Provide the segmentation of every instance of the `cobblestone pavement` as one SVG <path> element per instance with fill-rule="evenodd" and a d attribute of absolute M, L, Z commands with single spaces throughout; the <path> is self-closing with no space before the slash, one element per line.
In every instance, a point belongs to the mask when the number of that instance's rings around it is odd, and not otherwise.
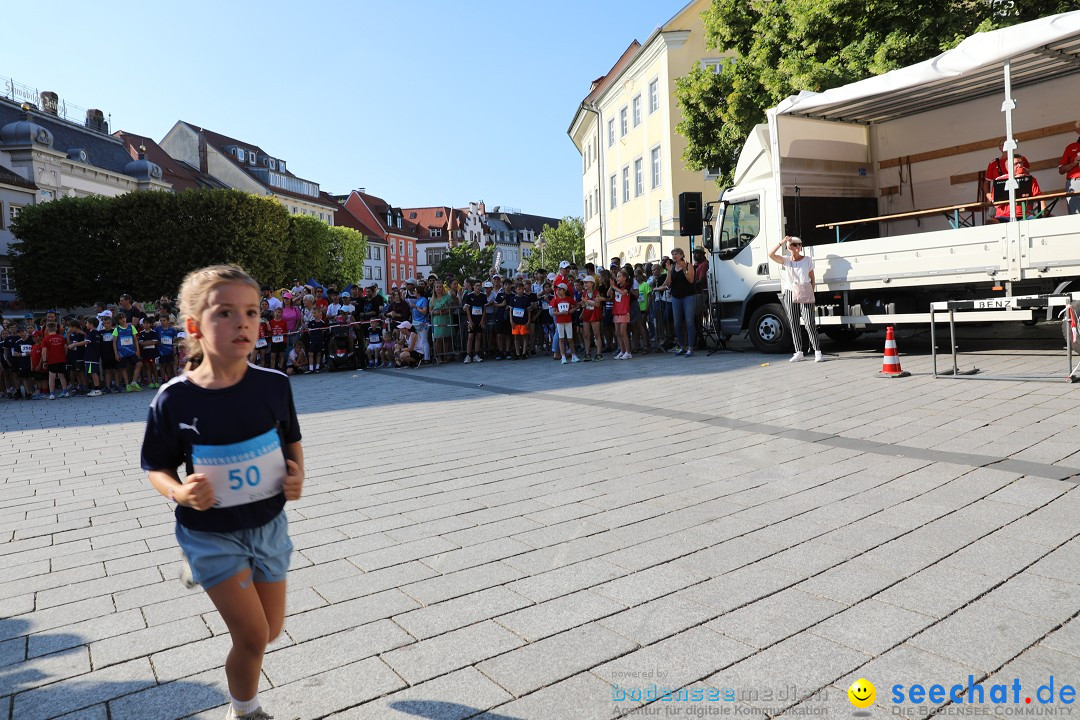
<path fill-rule="evenodd" d="M 288 506 L 294 552 L 285 632 L 266 655 L 261 697 L 277 718 L 448 718 L 523 719 L 852 713 L 845 688 L 862 676 L 878 686 L 871 716 L 893 715 L 895 686 L 945 686 L 916 705 L 906 694 L 901 706 L 917 711 L 964 708 L 947 694 L 954 684 L 1004 685 L 1016 710 L 1054 675 L 1054 694 L 1080 676 L 1080 530 L 1078 387 L 1066 384 L 931 379 L 929 356 L 903 356 L 901 360 L 911 379 L 879 380 L 880 348 L 843 351 L 822 365 L 747 352 L 684 359 L 661 355 L 565 367 L 546 359 L 453 367 L 322 375 L 294 380 L 308 466 L 304 498 Z M 170 505 L 151 489 L 137 463 L 149 393 L 0 406 L 0 720 L 222 717 L 227 633 L 205 594 L 180 587 Z M 973 357 L 988 372 L 1060 371 L 1061 356 L 991 351 Z M 656 687 L 687 690 L 670 700 L 651 701 Z M 1012 679 L 1023 683 L 1014 705 Z"/>

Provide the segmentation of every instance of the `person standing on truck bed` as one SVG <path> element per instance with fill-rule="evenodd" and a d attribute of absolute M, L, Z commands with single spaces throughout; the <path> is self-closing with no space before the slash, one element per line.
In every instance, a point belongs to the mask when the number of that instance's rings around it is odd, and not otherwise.
<path fill-rule="evenodd" d="M 1080 137 L 1078 140 L 1067 145 L 1058 168 L 1059 174 L 1066 175 L 1066 190 L 1071 193 L 1080 193 Z M 1075 195 L 1066 198 L 1067 205 L 1069 214 L 1080 214 L 1080 195 Z M 1077 120 L 1073 127 L 1080 135 L 1080 120 Z"/>
<path fill-rule="evenodd" d="M 769 258 L 781 265 L 782 302 L 790 323 L 795 352 L 789 362 L 801 362 L 804 358 L 801 343 L 801 333 L 799 327 L 799 316 L 808 334 L 815 353 L 815 362 L 823 362 L 823 357 L 818 342 L 816 327 L 814 321 L 814 292 L 816 284 L 813 260 L 803 254 L 803 244 L 800 238 L 793 236 L 785 236 L 769 254 Z M 785 246 L 791 250 L 791 258 L 780 255 L 779 251 Z"/>

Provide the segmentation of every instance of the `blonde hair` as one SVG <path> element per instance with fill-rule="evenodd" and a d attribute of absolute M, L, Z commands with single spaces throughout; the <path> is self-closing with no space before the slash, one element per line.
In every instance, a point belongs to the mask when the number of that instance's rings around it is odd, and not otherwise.
<path fill-rule="evenodd" d="M 245 271 L 237 265 L 214 265 L 190 272 L 182 282 L 179 292 L 179 324 L 186 334 L 188 318 L 197 322 L 203 311 L 207 309 L 209 295 L 214 288 L 220 285 L 234 283 L 246 284 L 255 290 L 257 294 L 261 295 L 260 285 Z M 196 367 L 203 357 L 203 349 L 199 339 L 187 333 L 183 343 L 188 355 L 188 370 Z"/>

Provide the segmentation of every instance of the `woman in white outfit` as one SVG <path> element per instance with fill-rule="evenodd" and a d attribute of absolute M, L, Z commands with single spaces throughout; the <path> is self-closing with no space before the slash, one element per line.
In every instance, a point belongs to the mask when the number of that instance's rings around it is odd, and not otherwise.
<path fill-rule="evenodd" d="M 814 321 L 814 293 L 816 286 L 813 260 L 803 254 L 803 244 L 800 238 L 786 235 L 768 256 L 782 266 L 782 302 L 791 326 L 795 352 L 789 362 L 798 362 L 804 360 L 799 329 L 799 317 L 806 329 L 815 353 L 815 361 L 820 363 L 823 359 L 818 342 L 816 327 Z M 780 255 L 779 251 L 786 246 L 792 252 L 790 257 Z"/>

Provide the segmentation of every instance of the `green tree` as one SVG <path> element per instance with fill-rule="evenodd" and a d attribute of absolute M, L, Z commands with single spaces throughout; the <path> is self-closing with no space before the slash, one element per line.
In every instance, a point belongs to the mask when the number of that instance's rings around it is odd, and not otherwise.
<path fill-rule="evenodd" d="M 336 226 L 330 226 L 329 231 L 330 247 L 328 256 L 329 266 L 326 272 L 318 277 L 320 282 L 342 288 L 352 283 L 358 283 L 363 280 L 364 262 L 367 250 L 367 240 L 362 234 L 351 228 Z"/>
<path fill-rule="evenodd" d="M 1055 0 L 1039 3 L 1029 0 L 998 2 L 991 0 L 885 0 L 873 3 L 837 0 L 714 0 L 703 14 L 707 46 L 713 50 L 734 55 L 716 73 L 699 65 L 676 81 L 675 95 L 684 117 L 675 129 L 689 141 L 682 158 L 690 169 L 720 168 L 720 185 L 730 184 L 739 152 L 753 126 L 765 121 L 765 111 L 786 97 L 804 89 L 817 92 L 919 62 L 954 46 L 968 35 L 1080 6 L 1076 0 Z"/>
<path fill-rule="evenodd" d="M 555 229 L 545 223 L 539 238 L 526 262 L 526 269 L 531 273 L 542 268 L 554 268 L 563 260 L 579 263 L 583 262 L 585 257 L 584 226 L 582 218 L 567 216 L 561 220 Z"/>
<path fill-rule="evenodd" d="M 450 248 L 446 256 L 435 268 L 435 273 L 441 277 L 448 275 L 461 279 L 486 277 L 492 269 L 494 260 L 494 244 L 483 248 L 478 248 L 472 243 L 464 242 Z"/>

